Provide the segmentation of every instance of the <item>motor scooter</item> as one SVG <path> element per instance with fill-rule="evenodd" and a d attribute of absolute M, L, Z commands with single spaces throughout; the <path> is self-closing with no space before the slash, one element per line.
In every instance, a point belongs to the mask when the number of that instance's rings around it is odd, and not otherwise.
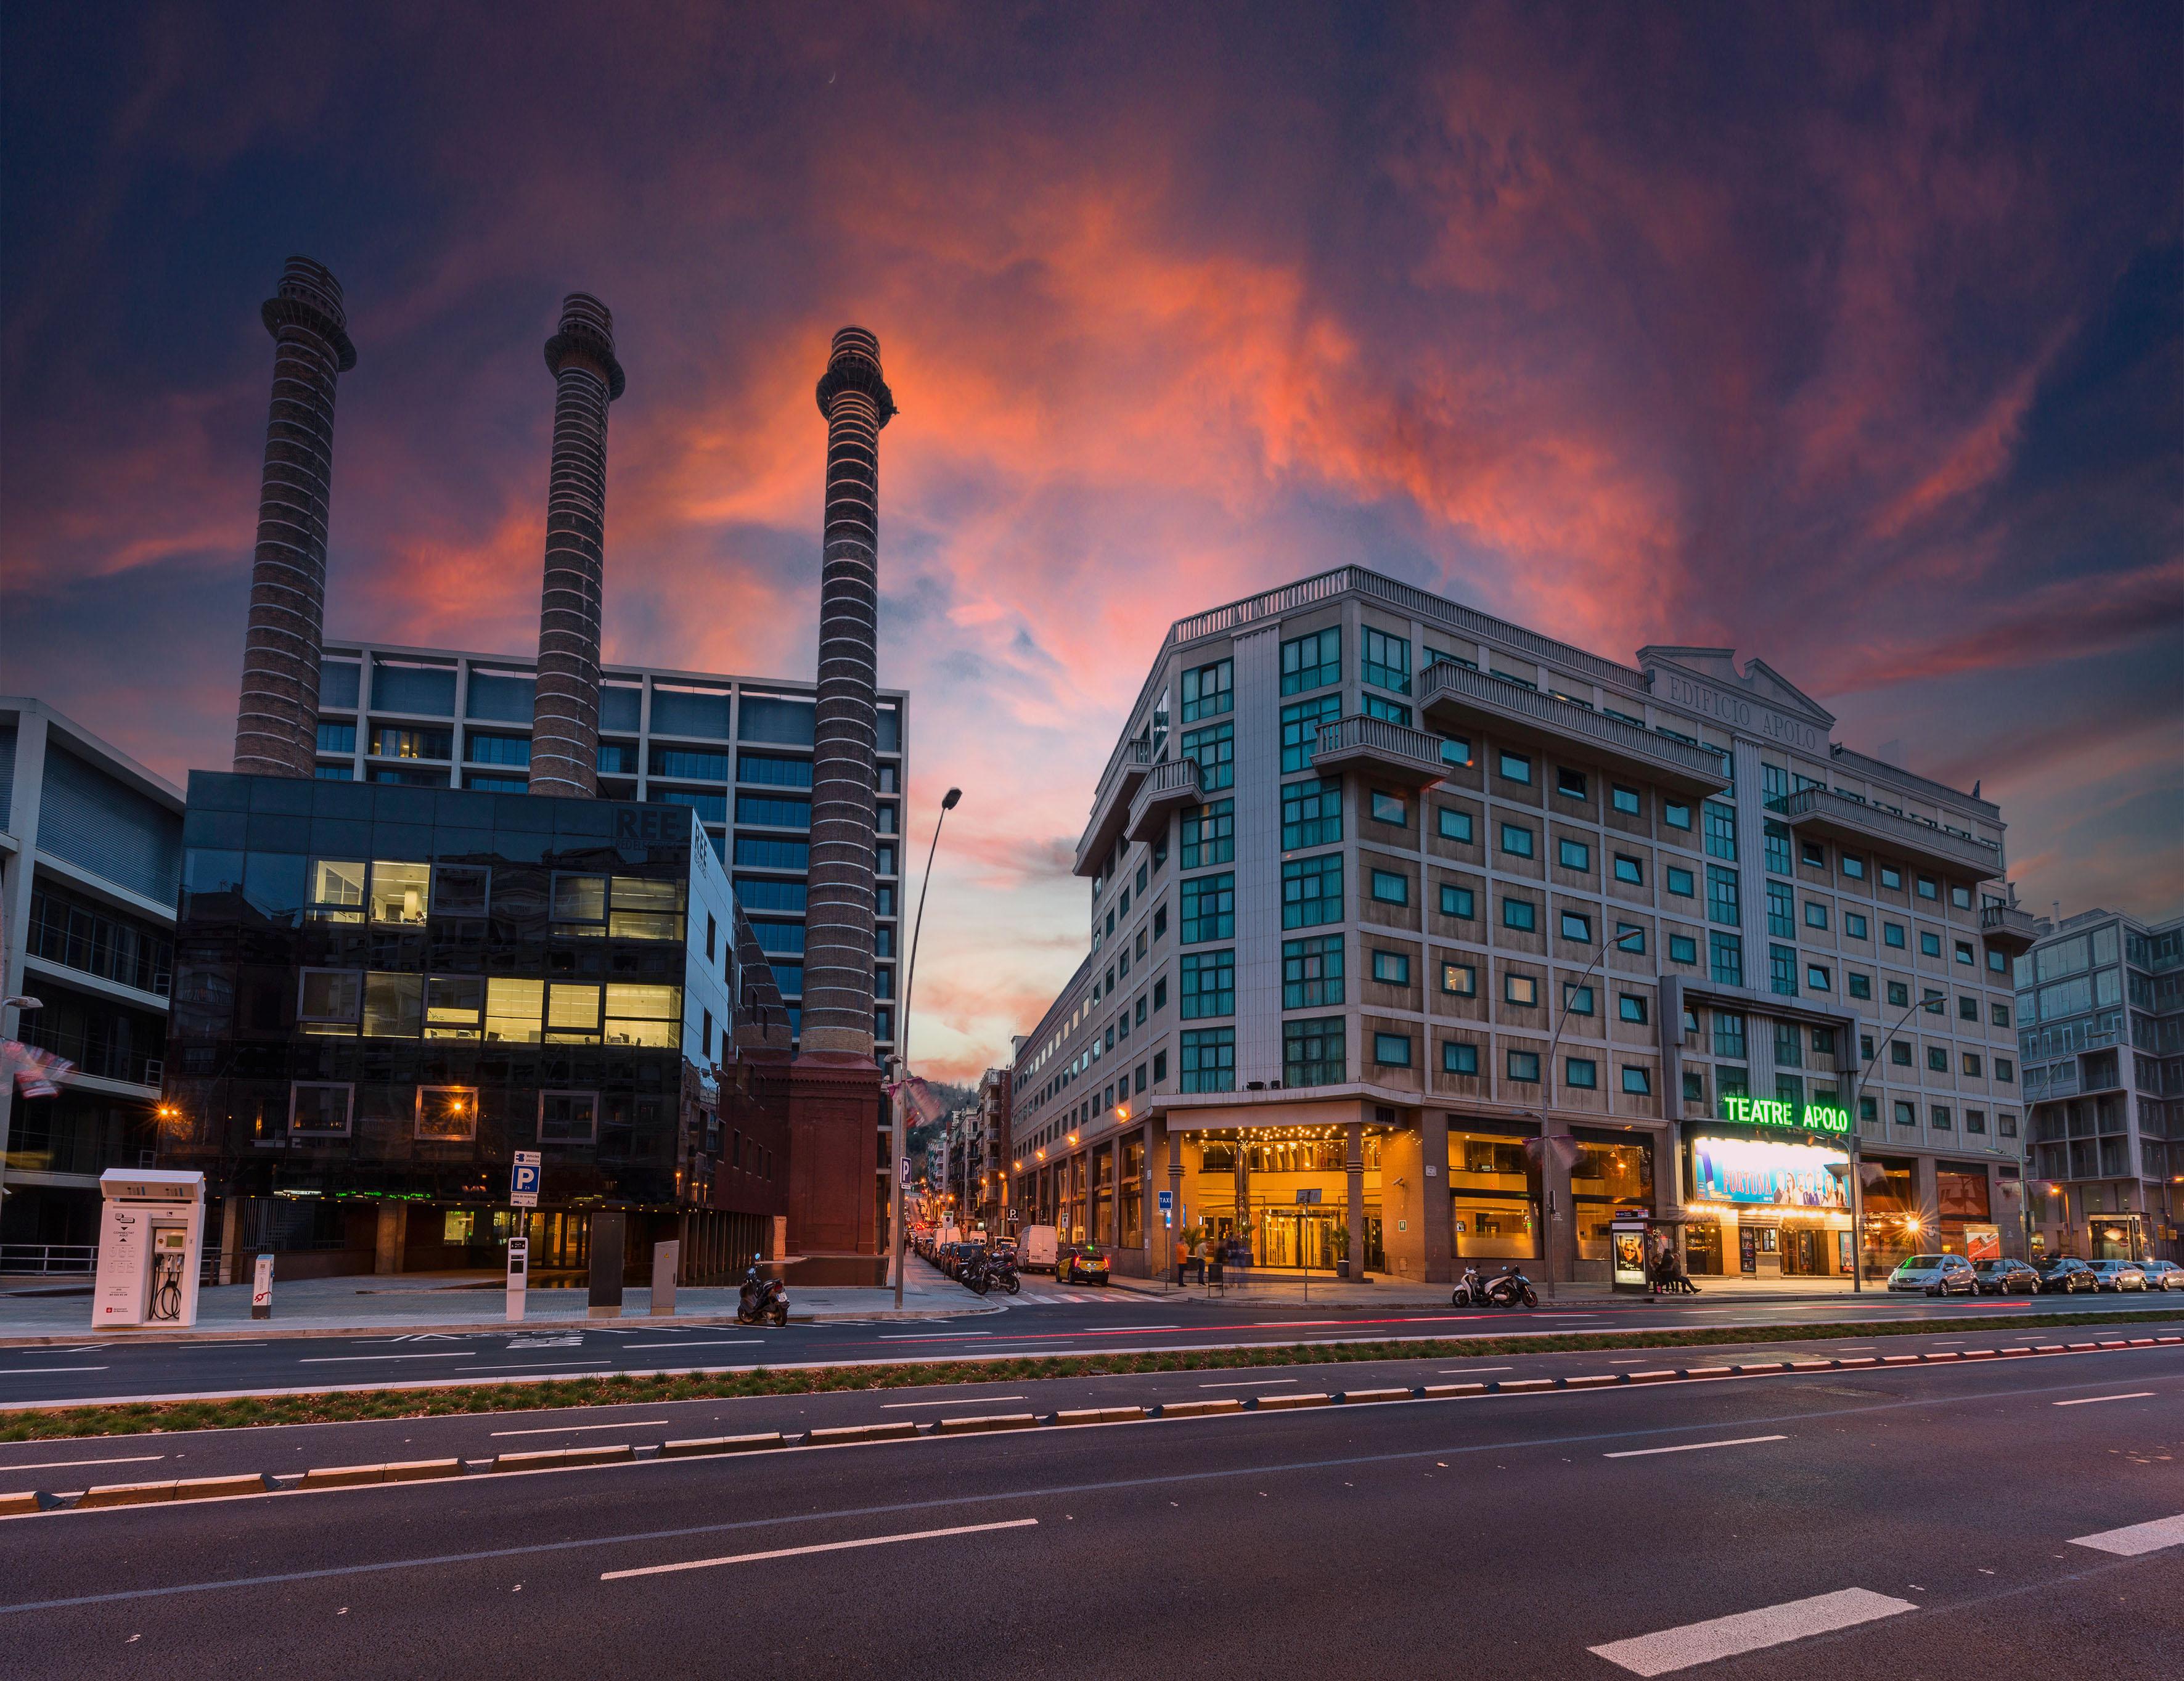
<path fill-rule="evenodd" d="M 748 1326 L 770 1323 L 777 1328 L 786 1327 L 788 1305 L 783 1279 L 763 1277 L 760 1269 L 763 1257 L 755 1254 L 740 1289 L 737 1316 L 738 1322 Z"/>
<path fill-rule="evenodd" d="M 1536 1293 L 1517 1264 L 1513 1261 L 1505 1270 L 1485 1284 L 1484 1300 L 1498 1307 L 1513 1310 L 1518 1308 L 1534 1309 L 1539 1305 Z"/>
<path fill-rule="evenodd" d="M 1452 1293 L 1451 1302 L 1453 1305 L 1468 1307 L 1486 1305 L 1485 1285 L 1475 1266 L 1467 1266 Z"/>

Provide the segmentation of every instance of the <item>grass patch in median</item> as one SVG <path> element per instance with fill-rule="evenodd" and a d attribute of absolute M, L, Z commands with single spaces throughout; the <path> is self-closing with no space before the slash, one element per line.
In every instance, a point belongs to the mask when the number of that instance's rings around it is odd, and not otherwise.
<path fill-rule="evenodd" d="M 625 1374 L 421 1389 L 389 1389 L 69 1406 L 0 1414 L 0 1442 L 658 1403 L 670 1401 L 1000 1383 L 1070 1377 L 1604 1350 L 1815 1342 L 1968 1331 L 2007 1335 L 2042 1326 L 2119 1326 L 2177 1321 L 2174 1310 L 2122 1313 L 2042 1313 L 2002 1322 L 1992 1318 L 1683 1328 L 1642 1332 L 1573 1332 L 1546 1335 L 1260 1345 L 1206 1350 L 1052 1356 L 1022 1356 L 640 1377 Z"/>

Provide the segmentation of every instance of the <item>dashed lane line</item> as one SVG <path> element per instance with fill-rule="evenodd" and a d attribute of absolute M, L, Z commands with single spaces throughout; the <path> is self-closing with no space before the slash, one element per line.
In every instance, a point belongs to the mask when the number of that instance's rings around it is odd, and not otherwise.
<path fill-rule="evenodd" d="M 1917 1604 L 1856 1587 L 1587 1648 L 1590 1651 L 1639 1676 L 1653 1677 L 1855 1626 L 1918 1609 Z"/>
<path fill-rule="evenodd" d="M 1039 1520 L 1029 1517 L 775 1550 L 603 1572 L 599 1580 L 613 1581 L 766 1561 L 850 1550 L 916 1541 L 1036 1527 Z"/>

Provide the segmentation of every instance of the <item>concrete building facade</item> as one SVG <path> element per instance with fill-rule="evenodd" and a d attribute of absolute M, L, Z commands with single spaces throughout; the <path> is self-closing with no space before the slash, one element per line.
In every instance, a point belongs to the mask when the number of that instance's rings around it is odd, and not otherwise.
<path fill-rule="evenodd" d="M 110 1167 L 140 1167 L 155 1147 L 154 1114 L 164 1076 L 183 821 L 183 792 L 50 707 L 31 698 L 0 698 L 0 999 L 36 998 L 41 1009 L 0 1008 L 0 1038 L 20 1038 L 74 1062 L 76 1072 L 57 1096 L 29 1099 L 10 1080 L 0 1092 L 0 1272 L 87 1271 L 98 1231 L 99 1173 Z"/>
<path fill-rule="evenodd" d="M 2030 1213 L 2033 1242 L 2044 1252 L 2099 1259 L 2184 1259 L 2184 916 L 2150 924 L 2121 913 L 2096 909 L 2063 920 L 2040 919 L 2037 942 L 2015 961 L 2016 1007 L 2029 1122 Z"/>
<path fill-rule="evenodd" d="M 1115 1247 L 1119 1266 L 1146 1271 L 1181 1231 L 1159 1228 L 1158 1191 L 1221 1250 L 1259 1266 L 1336 1266 L 1438 1281 L 1468 1263 L 1522 1259 L 1566 1277 L 1608 1275 L 1616 1214 L 1642 1211 L 1681 1245 L 1695 1272 L 1873 1278 L 1922 1245 L 1988 1251 L 2020 1234 L 2021 1100 L 2010 960 L 2031 938 L 2008 901 L 2000 812 L 1989 803 L 1832 742 L 1833 717 L 1765 663 L 1711 648 L 1650 647 L 1627 665 L 1359 568 L 1344 568 L 1181 621 L 1172 626 L 1098 783 L 1074 865 L 1090 892 L 1089 953 L 1017 1057 L 1010 1162 L 1020 1215 Z"/>

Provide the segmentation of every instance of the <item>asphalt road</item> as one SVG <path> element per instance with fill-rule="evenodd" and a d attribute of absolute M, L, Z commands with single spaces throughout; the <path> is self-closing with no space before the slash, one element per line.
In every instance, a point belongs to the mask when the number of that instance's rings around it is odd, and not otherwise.
<path fill-rule="evenodd" d="M 970 1673 L 1027 1678 L 1156 1673 L 1259 1678 L 1297 1670 L 1554 1678 L 1686 1673 L 1736 1678 L 2174 1677 L 2184 1652 L 2184 1350 L 2171 1347 L 2063 1357 L 1351 1407 L 815 1450 L 6 1520 L 0 1629 L 14 1673 L 55 1677 L 226 1677 L 309 1667 L 320 1677 L 673 1673 L 782 1677 Z"/>
<path fill-rule="evenodd" d="M 187 1342 L 86 1338 L 81 1344 L 0 1348 L 0 1405 L 384 1387 L 572 1376 L 1012 1355 L 1059 1355 L 1268 1344 L 1709 1326 L 1808 1325 L 1938 1317 L 1991 1319 L 2002 1325 L 2035 1311 L 2142 1311 L 2170 1306 L 2184 1315 L 2184 1298 L 2172 1294 L 1949 1299 L 1886 1296 L 1757 1304 L 1701 1297 L 1654 1303 L 1641 1298 L 1521 1312 L 1424 1309 L 1305 1311 L 1290 1305 L 1245 1307 L 1198 1299 L 1165 1300 L 1122 1294 L 1072 1302 L 1016 1298 L 1002 1313 L 973 1312 L 967 1292 L 966 1317 L 893 1323 L 839 1322 L 761 1328 L 695 1322 L 671 1328 L 559 1322 L 488 1333 L 414 1333 Z"/>

